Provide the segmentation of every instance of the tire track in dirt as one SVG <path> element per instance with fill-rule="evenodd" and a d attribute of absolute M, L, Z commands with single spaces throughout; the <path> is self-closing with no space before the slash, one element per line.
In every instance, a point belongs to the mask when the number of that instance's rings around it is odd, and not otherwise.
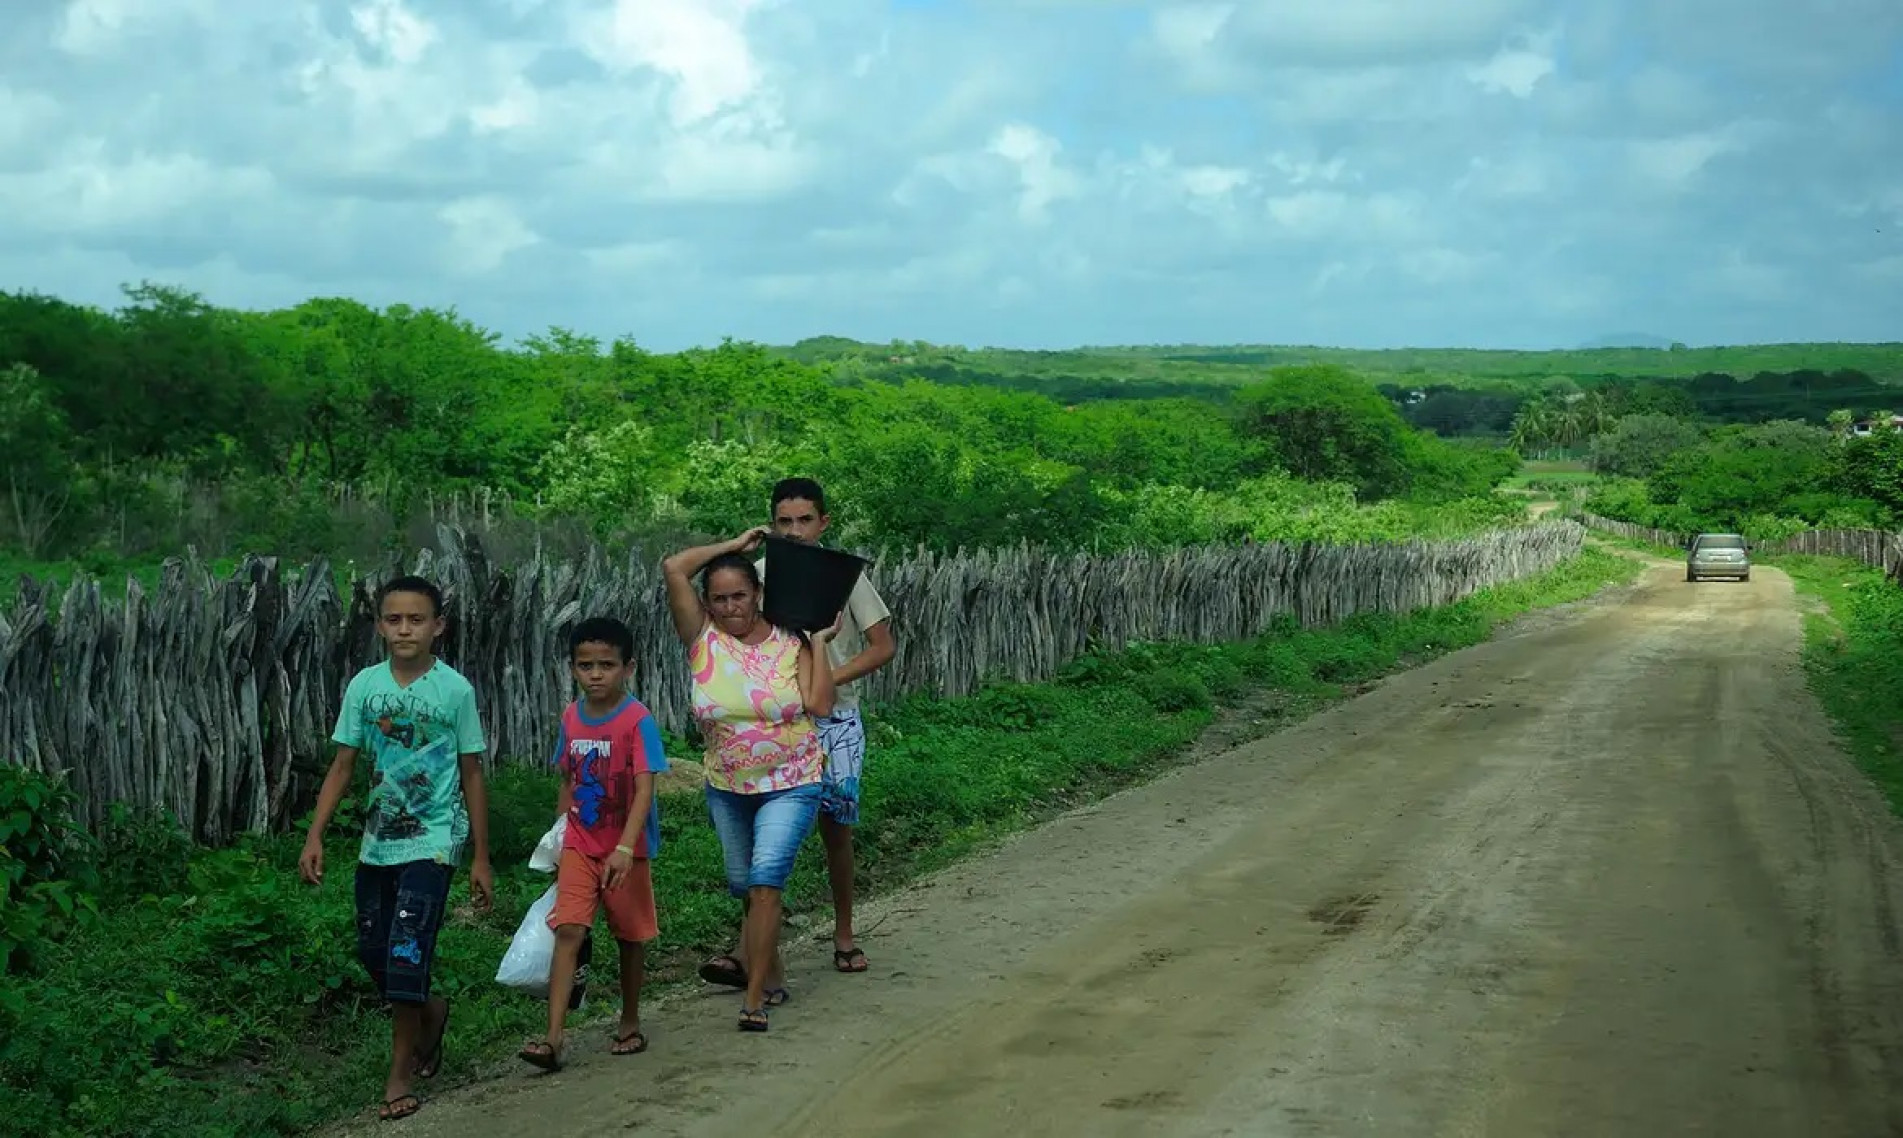
<path fill-rule="evenodd" d="M 825 971 L 823 947 L 804 947 L 787 1004 L 766 1037 L 737 1036 L 731 995 L 690 995 L 651 1010 L 652 1051 L 632 1061 L 586 1051 L 560 1076 L 505 1075 L 430 1104 L 406 1129 L 461 1138 L 596 1126 L 671 1135 L 1396 1135 L 1903 1134 L 1903 1006 L 1896 901 L 1898 825 L 1836 749 L 1797 667 L 1798 619 L 1788 579 L 1764 569 L 1748 584 L 1686 585 L 1661 561 L 1640 586 L 1603 603 L 1532 617 L 1515 632 L 1385 681 L 1366 694 L 1277 734 L 1060 819 L 983 858 L 866 908 L 873 973 L 849 978 Z"/>

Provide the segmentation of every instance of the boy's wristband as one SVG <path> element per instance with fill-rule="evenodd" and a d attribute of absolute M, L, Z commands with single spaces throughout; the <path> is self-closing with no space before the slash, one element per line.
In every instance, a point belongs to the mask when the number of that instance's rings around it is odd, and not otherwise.
<path fill-rule="evenodd" d="M 630 846 L 623 844 L 615 846 L 615 852 L 632 856 L 634 851 Z"/>

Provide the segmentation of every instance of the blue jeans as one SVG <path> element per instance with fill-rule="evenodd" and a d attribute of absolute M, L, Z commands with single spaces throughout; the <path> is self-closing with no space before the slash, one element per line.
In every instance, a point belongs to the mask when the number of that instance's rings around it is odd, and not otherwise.
<path fill-rule="evenodd" d="M 722 844 L 729 892 L 736 897 L 745 897 L 750 888 L 761 887 L 783 890 L 792 871 L 798 850 L 816 823 L 822 795 L 822 784 L 815 783 L 762 794 L 741 794 L 706 786 L 705 791 L 712 823 Z"/>

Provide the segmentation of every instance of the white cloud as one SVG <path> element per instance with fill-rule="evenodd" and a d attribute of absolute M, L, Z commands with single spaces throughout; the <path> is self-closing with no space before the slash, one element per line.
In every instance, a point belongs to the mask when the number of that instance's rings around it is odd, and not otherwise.
<path fill-rule="evenodd" d="M 1704 133 L 1661 139 L 1645 139 L 1629 144 L 1631 167 L 1640 178 L 1669 189 L 1685 188 L 1716 158 L 1742 150 L 1744 144 L 1735 132 Z"/>
<path fill-rule="evenodd" d="M 1018 212 L 1021 219 L 1035 224 L 1045 221 L 1053 204 L 1078 195 L 1080 178 L 1060 161 L 1061 142 L 1034 127 L 1021 123 L 1010 123 L 1000 129 L 988 145 L 989 152 L 1014 166 L 1019 185 Z"/>
<path fill-rule="evenodd" d="M 558 324 L 665 347 L 735 335 L 775 341 L 822 333 L 988 343 L 1288 340 L 1355 343 L 1568 343 L 1633 327 L 1687 341 L 1901 337 L 1896 265 L 1903 232 L 1903 96 L 1883 71 L 1903 48 L 1903 4 L 1862 0 L 1806 9 L 1775 0 L 1562 6 L 1551 0 L 1162 0 L 1149 4 L 967 0 L 900 6 L 874 0 L 49 0 L 0 7 L 0 39 L 14 47 L 0 99 L 0 284 L 114 304 L 120 283 L 151 277 L 203 290 L 221 304 L 279 304 L 315 293 L 447 305 L 514 335 Z"/>
<path fill-rule="evenodd" d="M 1489 92 L 1509 94 L 1520 99 L 1528 98 L 1540 81 L 1555 73 L 1556 61 L 1552 53 L 1556 34 L 1549 32 L 1529 39 L 1524 45 L 1498 50 L 1485 63 L 1467 68 L 1466 75 L 1476 85 Z"/>
<path fill-rule="evenodd" d="M 438 214 L 450 230 L 449 263 L 455 271 L 471 275 L 486 274 L 499 269 L 512 254 L 536 244 L 540 237 L 522 221 L 508 201 L 496 195 L 483 195 L 456 199 L 446 204 Z"/>
<path fill-rule="evenodd" d="M 350 9 L 352 24 L 358 35 L 368 44 L 391 59 L 395 64 L 407 67 L 418 63 L 439 37 L 435 27 L 409 10 L 398 0 L 369 0 Z"/>

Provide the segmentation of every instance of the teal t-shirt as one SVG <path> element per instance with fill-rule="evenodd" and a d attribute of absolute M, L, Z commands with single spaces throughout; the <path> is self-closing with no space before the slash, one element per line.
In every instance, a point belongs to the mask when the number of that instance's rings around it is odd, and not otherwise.
<path fill-rule="evenodd" d="M 457 865 L 468 837 L 469 821 L 460 781 L 459 755 L 481 753 L 486 749 L 472 685 L 441 660 L 406 687 L 398 685 L 387 661 L 359 672 L 348 685 L 332 738 L 337 744 L 357 749 L 373 759 L 372 785 L 359 861 L 369 865 L 394 865 L 423 860 Z"/>

